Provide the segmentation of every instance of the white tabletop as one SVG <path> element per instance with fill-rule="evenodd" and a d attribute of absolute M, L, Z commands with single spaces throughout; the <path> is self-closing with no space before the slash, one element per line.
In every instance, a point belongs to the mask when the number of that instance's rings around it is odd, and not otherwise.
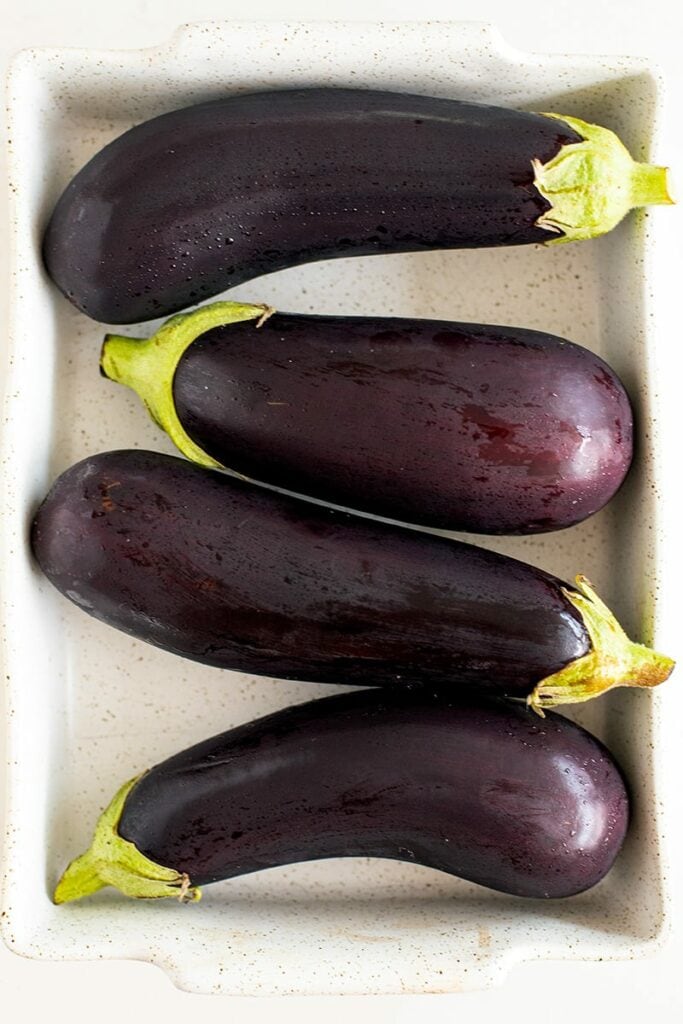
<path fill-rule="evenodd" d="M 242 1022 L 277 1020 L 279 1024 L 325 1019 L 328 1023 L 356 1018 L 395 1021 L 511 1021 L 591 1024 L 602 1016 L 622 1024 L 650 1018 L 661 1024 L 683 1020 L 683 787 L 674 757 L 670 759 L 665 797 L 669 808 L 674 926 L 666 946 L 650 960 L 631 963 L 534 963 L 516 967 L 502 987 L 484 992 L 436 996 L 253 999 L 188 995 L 175 990 L 163 973 L 146 964 L 128 962 L 52 963 L 21 960 L 0 944 L 0 1009 L 8 1021 L 94 1022 L 98 1024 L 152 1016 L 165 1024 L 184 1021 L 189 1013 L 207 1023 L 230 1018 Z M 117 0 L 113 4 L 83 5 L 82 0 L 4 0 L 0 46 L 0 72 L 4 78 L 8 58 L 20 48 L 45 45 L 136 48 L 162 42 L 178 24 L 190 21 L 237 18 L 301 20 L 327 18 L 350 20 L 474 20 L 494 23 L 509 43 L 521 49 L 542 52 L 630 54 L 654 58 L 666 77 L 671 98 L 668 114 L 667 160 L 681 168 L 680 111 L 683 100 L 683 14 L 676 0 L 602 0 L 560 0 L 544 4 L 534 0 L 376 0 L 287 0 L 251 0 L 247 6 L 220 0 Z M 674 751 L 681 745 L 683 700 L 672 692 L 665 735 Z M 680 325 L 672 324 L 672 374 L 683 346 Z M 7 254 L 0 244 L 0 280 L 7 281 Z M 6 210 L 0 208 L 0 238 L 6 238 Z M 675 211 L 683 240 L 683 205 Z M 5 180 L 4 151 L 0 155 L 0 182 Z M 670 508 L 679 495 L 669 495 L 666 500 Z M 675 676 L 671 687 L 683 686 Z M 672 436 L 672 449 L 681 451 Z"/>

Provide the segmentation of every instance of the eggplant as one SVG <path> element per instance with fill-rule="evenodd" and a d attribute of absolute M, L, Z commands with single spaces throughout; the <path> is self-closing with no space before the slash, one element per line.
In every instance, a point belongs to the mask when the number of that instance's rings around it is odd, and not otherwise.
<path fill-rule="evenodd" d="M 84 313 L 106 323 L 132 323 L 167 315 L 262 274 L 317 260 L 356 255 L 564 241 L 593 237 L 611 229 L 633 206 L 669 202 L 665 168 L 635 163 L 613 132 L 569 116 L 523 112 L 455 100 L 379 91 L 338 88 L 310 88 L 232 95 L 167 113 L 132 128 L 98 152 L 72 180 L 57 203 L 43 238 L 44 263 L 55 284 Z"/>
<path fill-rule="evenodd" d="M 582 576 L 574 588 L 537 568 L 470 545 L 318 506 L 169 456 L 143 451 L 118 451 L 88 457 L 61 475 L 38 510 L 32 529 L 32 548 L 43 573 L 64 595 L 94 617 L 168 651 L 213 666 L 286 679 L 403 688 L 421 685 L 451 692 L 489 690 L 526 699 L 535 708 L 585 700 L 616 685 L 653 686 L 669 676 L 673 661 L 629 640 Z"/>
<path fill-rule="evenodd" d="M 380 694 L 366 690 L 297 705 L 238 727 L 181 752 L 124 785 L 100 819 L 91 849 L 69 865 L 56 888 L 56 903 L 78 899 L 111 884 L 132 897 L 198 899 L 203 885 L 277 866 L 332 857 L 379 857 L 418 863 L 506 893 L 545 899 L 571 896 L 595 885 L 608 872 L 623 842 L 629 821 L 629 799 L 620 769 L 603 745 L 580 727 L 552 712 L 544 723 L 526 709 L 500 701 L 453 701 L 421 693 Z"/>
<path fill-rule="evenodd" d="M 334 504 L 421 525 L 486 533 L 534 533 L 564 528 L 581 521 L 603 507 L 623 482 L 633 456 L 632 413 L 624 386 L 603 360 L 581 347 L 548 334 L 516 328 L 424 320 L 297 315 L 223 302 L 171 319 L 147 342 L 109 334 L 104 343 L 101 364 L 104 375 L 134 388 L 182 452 L 201 465 L 219 467 Z"/>

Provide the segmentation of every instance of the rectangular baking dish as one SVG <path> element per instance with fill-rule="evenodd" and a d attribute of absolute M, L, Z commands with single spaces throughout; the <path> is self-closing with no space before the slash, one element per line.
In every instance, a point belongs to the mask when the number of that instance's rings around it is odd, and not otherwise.
<path fill-rule="evenodd" d="M 160 48 L 137 51 L 32 50 L 16 58 L 10 80 L 13 301 L 2 464 L 4 656 L 8 674 L 9 784 L 2 926 L 7 944 L 22 955 L 54 959 L 133 958 L 155 962 L 184 990 L 240 994 L 449 992 L 493 985 L 518 961 L 546 958 L 610 959 L 645 955 L 659 943 L 667 921 L 657 745 L 660 694 L 619 691 L 570 713 L 605 741 L 622 763 L 633 789 L 635 816 L 626 846 L 611 874 L 595 890 L 565 901 L 533 902 L 507 897 L 411 864 L 357 860 L 298 865 L 212 886 L 199 907 L 126 901 L 110 889 L 82 903 L 56 908 L 49 899 L 60 870 L 88 841 L 97 815 L 121 781 L 190 743 L 271 710 L 333 690 L 227 673 L 182 661 L 97 623 L 53 592 L 31 561 L 27 540 L 31 515 L 56 475 L 73 462 L 95 451 L 135 446 L 171 451 L 170 442 L 154 427 L 133 395 L 99 377 L 97 355 L 105 329 L 77 312 L 50 286 L 40 263 L 40 238 L 52 205 L 72 174 L 100 147 L 135 123 L 182 105 L 237 91 L 295 85 L 348 85 L 423 93 L 575 115 L 616 129 L 636 158 L 658 162 L 659 84 L 647 64 L 639 59 L 528 55 L 508 48 L 491 27 L 478 24 L 244 23 L 187 25 Z M 614 503 L 579 528 L 535 538 L 476 539 L 568 578 L 585 571 L 635 639 L 659 643 L 665 538 L 658 511 L 661 459 L 656 391 L 660 346 L 655 212 L 632 215 L 608 236 L 594 242 L 554 247 L 403 255 L 334 261 L 280 272 L 233 290 L 229 296 L 301 312 L 421 316 L 513 324 L 552 331 L 599 352 L 620 374 L 633 399 L 640 432 L 636 465 Z"/>

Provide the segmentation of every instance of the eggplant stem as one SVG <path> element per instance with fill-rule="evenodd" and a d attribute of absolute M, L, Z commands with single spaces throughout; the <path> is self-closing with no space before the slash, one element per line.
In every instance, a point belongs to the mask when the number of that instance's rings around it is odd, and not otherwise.
<path fill-rule="evenodd" d="M 582 138 L 581 142 L 564 145 L 556 155 L 544 165 L 537 159 L 532 160 L 535 187 L 550 204 L 550 208 L 537 219 L 536 225 L 554 233 L 547 244 L 560 243 L 596 237 L 613 229 L 631 209 L 652 204 L 670 204 L 674 202 L 670 192 L 668 168 L 636 162 L 617 136 L 610 130 L 572 117 L 547 112 L 541 116 L 559 119 L 576 131 Z"/>
<path fill-rule="evenodd" d="M 593 698 L 617 686 L 654 687 L 668 678 L 676 664 L 672 659 L 630 640 L 610 610 L 599 597 L 585 576 L 578 575 L 575 580 L 576 590 L 563 588 L 563 593 L 580 614 L 591 641 L 591 651 L 541 681 L 527 698 L 527 704 L 543 717 L 543 709 L 563 704 L 582 702 Z"/>
<path fill-rule="evenodd" d="M 105 336 L 101 352 L 100 367 L 104 376 L 133 390 L 139 395 L 153 419 L 169 436 L 181 453 L 191 460 L 207 468 L 226 468 L 202 450 L 187 434 L 176 412 L 173 391 L 173 382 L 177 367 L 185 351 L 197 337 L 215 327 L 256 319 L 258 328 L 275 312 L 274 308 L 265 304 L 249 305 L 232 302 L 216 302 L 189 313 L 176 315 L 165 322 L 149 340 L 111 334 Z"/>
<path fill-rule="evenodd" d="M 264 304 L 262 314 L 258 319 L 256 323 L 256 329 L 261 328 L 266 321 L 276 312 L 275 308 Z"/>
<path fill-rule="evenodd" d="M 98 821 L 90 848 L 68 865 L 57 885 L 53 897 L 56 904 L 66 903 L 92 894 L 107 886 L 113 886 L 128 896 L 147 899 L 174 898 L 182 902 L 198 901 L 201 897 L 201 889 L 192 885 L 188 875 L 157 864 L 145 856 L 131 843 L 118 835 L 118 826 L 127 796 L 141 776 L 137 776 L 121 787 Z"/>

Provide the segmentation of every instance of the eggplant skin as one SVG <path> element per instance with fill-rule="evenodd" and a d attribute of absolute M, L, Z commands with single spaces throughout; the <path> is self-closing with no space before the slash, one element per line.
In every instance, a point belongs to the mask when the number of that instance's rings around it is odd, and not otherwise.
<path fill-rule="evenodd" d="M 543 242 L 559 236 L 535 223 L 551 206 L 535 187 L 532 160 L 547 164 L 565 145 L 582 141 L 576 131 L 558 118 L 453 100 L 369 90 L 315 88 L 236 95 L 170 112 L 134 127 L 97 153 L 69 184 L 56 205 L 44 237 L 43 253 L 47 270 L 58 287 L 84 313 L 106 323 L 134 323 L 178 311 L 259 275 L 307 262 L 343 256 Z"/>
<path fill-rule="evenodd" d="M 592 735 L 555 713 L 542 720 L 526 709 L 500 701 L 452 701 L 427 695 L 360 691 L 315 701 L 281 711 L 218 736 L 173 757 L 143 775 L 128 794 L 117 831 L 154 862 L 184 872 L 196 886 L 276 866 L 329 857 L 370 856 L 417 862 L 503 892 L 529 897 L 552 898 L 569 896 L 594 886 L 609 870 L 624 840 L 629 820 L 629 801 L 623 777 L 609 752 Z"/>
<path fill-rule="evenodd" d="M 212 328 L 188 346 L 174 373 L 173 394 L 177 416 L 191 440 L 219 463 L 249 477 L 330 502 L 398 520 L 435 527 L 489 533 L 534 533 L 569 527 L 599 510 L 618 490 L 630 466 L 633 449 L 631 407 L 621 382 L 605 362 L 584 348 L 545 333 L 517 328 L 393 318 L 302 316 L 277 313 L 257 328 L 253 321 Z"/>
<path fill-rule="evenodd" d="M 42 571 L 63 594 L 95 617 L 173 653 L 211 665 L 263 675 L 329 683 L 458 688 L 468 685 L 526 697 L 537 683 L 592 650 L 585 623 L 555 577 L 521 562 L 473 546 L 323 508 L 169 456 L 143 451 L 119 451 L 92 456 L 61 474 L 38 511 L 32 529 L 32 547 Z"/>

